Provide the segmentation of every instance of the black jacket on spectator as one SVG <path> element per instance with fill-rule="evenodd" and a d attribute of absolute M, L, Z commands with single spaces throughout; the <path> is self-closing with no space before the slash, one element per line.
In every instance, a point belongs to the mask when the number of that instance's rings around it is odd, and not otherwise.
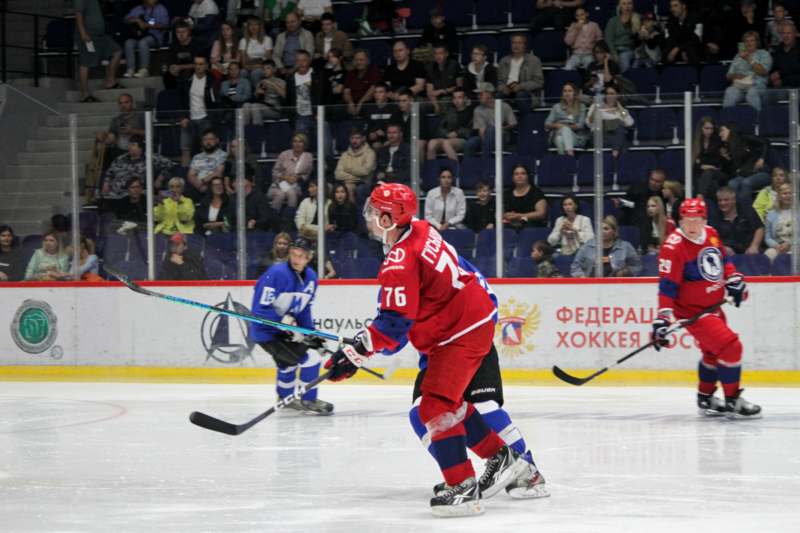
<path fill-rule="evenodd" d="M 296 106 L 297 108 L 297 93 L 296 86 L 294 82 L 294 77 L 292 74 L 286 81 L 286 88 L 285 109 L 293 129 L 297 118 Z M 317 70 L 312 70 L 311 79 L 311 102 L 312 106 L 318 106 L 323 104 L 324 86 L 324 82 L 322 74 Z"/>
<path fill-rule="evenodd" d="M 742 254 L 749 248 L 757 229 L 765 227 L 760 218 L 751 205 L 746 205 L 737 201 L 737 213 L 735 218 L 730 221 L 724 219 L 724 215 L 720 211 L 715 211 L 709 219 L 709 225 L 717 230 L 724 245 L 730 247 L 736 254 Z"/>
<path fill-rule="evenodd" d="M 174 263 L 171 259 L 171 252 L 168 250 L 158 274 L 157 279 L 161 281 L 178 281 L 182 280 L 193 281 L 199 281 L 208 280 L 202 259 L 199 253 L 188 247 L 183 254 L 183 264 Z"/>
<path fill-rule="evenodd" d="M 406 183 L 410 182 L 411 176 L 411 154 L 410 143 L 402 142 L 395 153 L 392 162 L 392 171 L 400 175 L 400 183 Z M 386 173 L 390 158 L 390 146 L 382 146 L 377 155 L 376 162 L 376 170 L 374 174 L 377 177 L 381 172 Z"/>
<path fill-rule="evenodd" d="M 481 205 L 479 201 L 475 201 L 468 204 L 467 211 L 464 223 L 468 228 L 477 233 L 487 228 L 488 224 L 495 224 L 496 220 L 496 204 L 494 198 L 490 198 L 486 205 Z"/>
<path fill-rule="evenodd" d="M 725 60 L 733 58 L 738 53 L 738 46 L 745 32 L 750 31 L 755 31 L 761 36 L 763 41 L 763 32 L 765 24 L 763 17 L 755 16 L 753 24 L 748 24 L 747 19 L 742 16 L 739 5 L 728 11 L 728 15 L 725 19 L 723 37 L 718 55 L 718 59 Z"/>
<path fill-rule="evenodd" d="M 383 138 L 386 138 L 386 128 L 397 106 L 389 101 L 383 107 L 379 107 L 373 100 L 362 107 L 361 113 L 365 123 L 365 132 L 369 143 L 369 134 L 379 131 L 383 131 Z"/>
<path fill-rule="evenodd" d="M 213 221 L 210 218 L 210 212 L 211 206 L 204 204 L 195 208 L 195 232 L 205 235 L 208 230 L 202 225 L 212 222 L 224 222 L 227 217 L 230 228 L 235 227 L 236 221 L 235 200 L 226 195 Z M 222 232 L 222 228 L 213 228 L 210 232 L 215 233 Z"/>
<path fill-rule="evenodd" d="M 338 94 L 333 92 L 334 87 L 343 86 L 346 75 L 348 71 L 345 68 L 335 71 L 331 69 L 323 69 L 323 104 L 327 106 L 326 113 L 326 121 L 337 123 L 348 118 L 346 105 L 343 98 L 343 92 Z"/>
<path fill-rule="evenodd" d="M 411 115 L 405 116 L 400 109 L 397 109 L 393 115 L 390 121 L 401 124 L 403 133 L 403 143 L 410 143 L 411 139 Z M 424 113 L 421 113 L 419 124 L 419 140 L 430 140 L 430 135 L 427 118 Z"/>
<path fill-rule="evenodd" d="M 702 29 L 702 23 L 698 14 L 690 10 L 682 24 L 675 16 L 669 15 L 666 26 L 666 34 L 664 42 L 663 57 L 665 61 L 670 51 L 677 47 L 682 52 L 686 52 L 691 64 L 695 63 L 703 57 L 702 48 L 704 39 L 695 33 L 699 30 L 705 37 L 705 33 Z M 680 57 L 676 57 L 676 61 L 681 61 Z"/>
<path fill-rule="evenodd" d="M 18 246 L 12 246 L 8 252 L 4 252 L 0 249 L 0 272 L 4 273 L 7 277 L 9 282 L 23 281 L 25 272 L 27 266 L 22 249 Z"/>
<path fill-rule="evenodd" d="M 246 225 L 251 220 L 256 220 L 255 229 L 263 231 L 269 231 L 270 227 L 270 203 L 266 196 L 259 190 L 253 188 L 250 193 L 245 197 L 245 219 Z M 235 215 L 234 220 L 231 225 L 235 227 L 236 225 Z"/>
<path fill-rule="evenodd" d="M 357 233 L 359 229 L 357 206 L 353 204 L 348 205 L 339 205 L 335 200 L 328 206 L 329 223 L 334 225 L 337 232 L 352 232 Z"/>
<path fill-rule="evenodd" d="M 462 69 L 458 62 L 452 58 L 448 58 L 444 64 L 444 68 L 440 69 L 439 64 L 435 62 L 428 63 L 426 66 L 426 83 L 432 83 L 434 90 L 446 89 L 457 86 L 457 78 L 462 77 Z"/>
<path fill-rule="evenodd" d="M 463 78 L 463 86 L 466 91 L 469 98 L 474 101 L 477 101 L 476 95 L 473 91 L 477 88 L 477 76 L 470 71 L 470 63 L 462 70 Z M 490 83 L 494 86 L 497 86 L 498 78 L 497 80 L 498 73 L 497 68 L 494 64 L 487 60 L 484 67 L 484 82 Z"/>
<path fill-rule="evenodd" d="M 215 77 L 207 72 L 205 77 L 206 79 L 204 94 L 205 105 L 207 113 L 207 118 L 214 124 L 217 129 L 221 121 L 221 114 L 214 111 L 220 108 L 220 101 L 219 88 Z M 179 78 L 177 88 L 180 119 L 190 119 L 190 93 L 194 72 L 189 78 Z"/>
<path fill-rule="evenodd" d="M 443 118 L 435 135 L 435 138 L 445 139 L 449 133 L 455 131 L 459 139 L 467 140 L 472 136 L 474 108 L 469 105 L 459 112 L 454 105 L 449 107 L 447 112 Z"/>
<path fill-rule="evenodd" d="M 435 28 L 431 25 L 427 26 L 423 31 L 418 45 L 430 44 L 434 46 L 442 43 L 447 44 L 451 57 L 457 57 L 459 49 L 459 40 L 457 31 L 454 25 L 445 20 L 441 28 Z"/>
<path fill-rule="evenodd" d="M 767 160 L 771 143 L 767 138 L 755 135 L 740 132 L 739 136 L 740 144 L 738 153 L 731 153 L 729 161 L 726 158 L 722 171 L 729 175 L 730 179 L 739 176 L 748 177 L 754 173 L 754 164 L 759 159 Z M 727 147 L 727 142 L 722 145 Z"/>
<path fill-rule="evenodd" d="M 194 58 L 205 53 L 202 45 L 197 38 L 192 38 L 187 45 L 183 45 L 176 39 L 170 44 L 168 54 L 168 65 L 189 65 L 193 64 Z M 194 73 L 193 69 L 185 69 L 180 72 L 178 76 L 174 76 L 168 71 L 164 73 L 163 78 L 164 84 L 166 89 L 176 89 L 176 79 L 188 78 Z"/>
<path fill-rule="evenodd" d="M 787 51 L 782 43 L 772 55 L 773 59 L 773 63 L 771 72 L 779 72 L 781 80 L 781 88 L 795 88 L 800 87 L 800 43 L 798 43 L 791 49 Z"/>
<path fill-rule="evenodd" d="M 623 214 L 622 218 L 619 222 L 619 225 L 626 226 L 636 226 L 641 227 L 647 218 L 647 202 L 650 197 L 655 196 L 663 199 L 662 190 L 655 192 L 649 189 L 649 180 L 647 181 L 632 184 L 626 193 L 624 199 L 635 203 L 634 209 L 631 209 L 622 207 Z"/>
<path fill-rule="evenodd" d="M 114 201 L 115 217 L 120 220 L 127 221 L 145 223 L 147 222 L 147 205 L 143 196 L 138 202 L 131 202 L 129 195 Z"/>
<path fill-rule="evenodd" d="M 417 79 L 425 79 L 427 75 L 424 65 L 420 62 L 410 58 L 408 64 L 405 69 L 399 70 L 395 61 L 383 71 L 383 81 L 389 85 L 392 92 L 396 92 L 403 88 L 409 89 L 415 85 Z"/>
<path fill-rule="evenodd" d="M 725 164 L 725 160 L 720 153 L 720 149 L 722 146 L 722 142 L 718 135 L 714 134 L 709 140 L 709 144 L 708 149 L 704 149 L 701 144 L 701 151 L 697 158 L 697 160 L 693 162 L 693 170 L 695 177 L 704 171 L 701 168 L 702 165 L 710 165 L 721 169 Z"/>

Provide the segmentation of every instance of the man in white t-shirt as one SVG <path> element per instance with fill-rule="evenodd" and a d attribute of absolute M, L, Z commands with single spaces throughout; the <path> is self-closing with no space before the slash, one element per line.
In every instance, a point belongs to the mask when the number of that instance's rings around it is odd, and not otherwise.
<path fill-rule="evenodd" d="M 521 33 L 512 36 L 511 41 L 512 54 L 501 59 L 498 68 L 498 81 L 496 97 L 505 100 L 509 100 L 519 111 L 523 115 L 531 113 L 532 107 L 539 104 L 539 96 L 534 93 L 544 87 L 544 77 L 540 58 L 526 52 L 527 39 L 526 35 Z"/>
<path fill-rule="evenodd" d="M 178 91 L 179 109 L 188 111 L 183 113 L 184 117 L 181 122 L 181 166 L 189 166 L 191 153 L 196 137 L 203 132 L 214 127 L 214 117 L 213 113 L 219 106 L 219 95 L 216 80 L 213 76 L 209 76 L 207 71 L 208 61 L 205 56 L 199 56 L 194 59 L 194 73 L 189 79 L 179 79 Z"/>

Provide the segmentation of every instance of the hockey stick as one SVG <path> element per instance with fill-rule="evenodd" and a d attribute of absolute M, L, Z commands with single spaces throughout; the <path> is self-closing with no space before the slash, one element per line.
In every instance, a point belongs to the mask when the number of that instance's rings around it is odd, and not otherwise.
<path fill-rule="evenodd" d="M 306 392 L 312 389 L 332 375 L 332 371 L 327 371 L 316 378 L 305 386 L 300 386 L 292 393 L 286 397 L 281 399 L 277 404 L 255 418 L 243 424 L 234 424 L 218 419 L 197 411 L 191 413 L 189 418 L 191 423 L 205 429 L 222 433 L 233 436 L 239 435 L 249 429 L 275 412 L 285 407 L 294 401 L 299 401 L 301 396 Z"/>
<path fill-rule="evenodd" d="M 385 374 L 381 374 L 368 368 L 362 366 L 358 369 L 364 371 L 380 379 L 385 380 L 389 378 Z M 330 355 L 332 355 L 336 353 L 335 351 L 330 350 L 326 348 L 323 348 L 326 353 Z"/>
<path fill-rule="evenodd" d="M 154 292 L 142 287 L 134 282 L 125 274 L 115 266 L 107 263 L 104 269 L 116 277 L 131 290 L 144 295 L 175 302 L 242 319 L 275 327 L 284 330 L 298 332 L 304 335 L 319 337 L 326 339 L 334 340 L 340 343 L 351 344 L 355 344 L 356 340 L 319 331 L 268 320 L 243 313 L 240 313 L 177 297 Z"/>
<path fill-rule="evenodd" d="M 634 356 L 648 348 L 655 345 L 655 341 L 651 341 L 622 358 L 589 376 L 585 378 L 577 378 L 566 373 L 557 366 L 553 366 L 552 370 L 555 376 L 565 382 L 576 386 L 580 386 L 592 380 L 617 365 Z M 716 310 L 725 304 L 730 302 L 729 297 L 704 310 L 695 316 L 681 323 L 675 327 L 667 331 L 667 335 L 671 335 L 677 331 L 684 328 L 693 323 L 703 316 Z"/>

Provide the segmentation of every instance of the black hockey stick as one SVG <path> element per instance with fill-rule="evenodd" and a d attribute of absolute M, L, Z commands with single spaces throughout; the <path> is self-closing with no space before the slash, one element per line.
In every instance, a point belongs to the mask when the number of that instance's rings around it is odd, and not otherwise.
<path fill-rule="evenodd" d="M 389 378 L 385 376 L 384 375 L 372 370 L 362 366 L 358 369 L 364 371 L 380 379 L 385 380 Z M 326 353 L 330 355 L 332 355 L 336 353 L 335 351 L 330 350 L 326 348 L 323 348 Z"/>
<path fill-rule="evenodd" d="M 286 397 L 280 400 L 277 404 L 255 418 L 243 424 L 234 424 L 218 419 L 197 411 L 191 413 L 189 418 L 191 423 L 203 428 L 233 436 L 239 435 L 249 429 L 275 412 L 283 408 L 294 401 L 299 401 L 301 396 L 306 392 L 312 389 L 332 375 L 332 371 L 327 371 L 319 376 L 307 385 L 298 387 L 295 391 Z"/>
<path fill-rule="evenodd" d="M 580 386 L 592 380 L 617 365 L 634 356 L 648 348 L 655 345 L 655 341 L 651 341 L 622 358 L 589 376 L 585 378 L 577 378 L 566 373 L 557 366 L 553 366 L 552 370 L 555 376 L 565 382 L 576 386 Z M 729 299 L 727 298 L 700 312 L 701 313 L 681 323 L 668 331 L 667 336 L 693 323 L 703 316 L 716 310 L 726 303 L 729 303 Z"/>
<path fill-rule="evenodd" d="M 168 295 L 157 293 L 149 290 L 137 284 L 115 266 L 110 264 L 106 263 L 105 270 L 115 276 L 122 283 L 135 292 L 148 296 L 179 303 L 258 323 L 264 324 L 288 331 L 294 331 L 305 335 L 327 339 L 334 340 L 340 343 L 349 344 L 355 344 L 356 340 L 319 331 L 268 320 L 250 315 L 216 307 L 201 303 Z"/>

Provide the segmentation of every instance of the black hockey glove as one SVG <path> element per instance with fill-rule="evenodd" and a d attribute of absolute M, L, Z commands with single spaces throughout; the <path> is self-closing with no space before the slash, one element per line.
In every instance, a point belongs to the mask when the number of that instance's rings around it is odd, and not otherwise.
<path fill-rule="evenodd" d="M 658 316 L 652 323 L 652 330 L 651 339 L 654 343 L 654 347 L 658 352 L 662 347 L 666 347 L 670 345 L 670 341 L 667 337 L 667 333 L 670 323 L 669 319 L 664 316 Z"/>
<path fill-rule="evenodd" d="M 325 365 L 326 369 L 331 371 L 332 373 L 328 380 L 336 382 L 351 378 L 364 363 L 367 358 L 367 351 L 360 341 L 354 345 L 349 345 L 345 346 L 333 354 L 330 359 Z"/>
<path fill-rule="evenodd" d="M 305 336 L 302 343 L 307 345 L 309 349 L 315 350 L 319 351 L 325 348 L 325 339 L 321 337 L 315 336 Z"/>
<path fill-rule="evenodd" d="M 744 280 L 742 275 L 738 273 L 735 273 L 728 277 L 725 283 L 728 296 L 733 298 L 734 305 L 738 308 L 742 302 L 747 299 L 748 293 L 746 282 Z"/>

